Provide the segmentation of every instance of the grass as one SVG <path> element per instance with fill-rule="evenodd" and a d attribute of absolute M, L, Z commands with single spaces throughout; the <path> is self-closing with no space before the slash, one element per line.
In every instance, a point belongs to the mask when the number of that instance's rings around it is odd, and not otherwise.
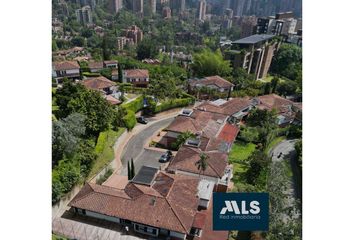
<path fill-rule="evenodd" d="M 281 137 L 277 137 L 272 140 L 266 149 L 266 151 L 264 152 L 269 153 L 269 151 L 282 141 L 286 139 L 286 137 L 284 136 L 279 136 Z"/>
<path fill-rule="evenodd" d="M 52 234 L 52 240 L 69 240 L 67 238 L 59 236 L 55 234 Z"/>
<path fill-rule="evenodd" d="M 271 82 L 271 80 L 275 77 L 271 75 L 266 75 L 268 76 L 264 78 L 259 81 L 266 82 Z M 287 80 L 283 78 L 281 78 L 279 76 L 280 81 L 278 82 L 284 82 Z"/>
<path fill-rule="evenodd" d="M 125 130 L 125 128 L 119 128 L 119 130 L 117 131 L 110 130 L 103 132 L 101 132 L 99 138 L 98 138 L 95 150 L 98 156 L 96 160 L 93 165 L 88 178 L 90 178 L 97 174 L 99 172 L 108 164 L 114 159 L 114 151 L 113 146 L 116 141 L 122 134 Z"/>
<path fill-rule="evenodd" d="M 236 141 L 232 147 L 232 148 L 229 155 L 229 163 L 233 163 L 234 169 L 233 167 L 234 173 L 234 174 L 241 173 L 245 172 L 247 169 L 247 165 L 245 161 L 252 153 L 255 149 L 256 145 L 252 143 L 244 143 L 240 141 Z"/>
<path fill-rule="evenodd" d="M 139 96 L 138 94 L 128 93 L 126 93 L 125 96 L 126 97 L 129 99 L 132 99 Z"/>

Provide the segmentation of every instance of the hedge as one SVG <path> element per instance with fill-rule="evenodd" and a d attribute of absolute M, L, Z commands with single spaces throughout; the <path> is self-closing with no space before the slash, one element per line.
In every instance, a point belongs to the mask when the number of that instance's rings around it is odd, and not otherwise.
<path fill-rule="evenodd" d="M 135 113 L 134 111 L 128 110 L 127 109 L 127 113 L 123 118 L 124 123 L 126 128 L 129 130 L 133 129 L 137 122 L 136 120 Z"/>
<path fill-rule="evenodd" d="M 157 113 L 171 109 L 179 107 L 182 107 L 187 106 L 193 103 L 194 103 L 194 98 L 182 98 L 180 99 L 173 99 L 162 102 L 160 105 L 157 105 L 152 109 L 153 113 Z"/>
<path fill-rule="evenodd" d="M 121 107 L 128 111 L 131 111 L 135 113 L 142 109 L 143 107 L 143 103 L 144 97 L 142 96 L 137 97 L 135 100 L 134 100 L 128 103 L 120 105 L 123 106 Z"/>
<path fill-rule="evenodd" d="M 88 77 L 97 77 L 102 76 L 98 73 L 84 72 L 83 71 L 82 75 Z"/>

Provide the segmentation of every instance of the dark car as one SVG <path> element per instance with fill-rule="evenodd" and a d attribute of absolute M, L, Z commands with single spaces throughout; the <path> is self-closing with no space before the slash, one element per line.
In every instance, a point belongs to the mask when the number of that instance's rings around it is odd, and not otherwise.
<path fill-rule="evenodd" d="M 142 116 L 137 118 L 137 122 L 141 123 L 142 124 L 147 124 L 148 123 L 147 119 L 146 119 Z"/>
<path fill-rule="evenodd" d="M 170 161 L 170 160 L 172 157 L 172 152 L 170 151 L 165 152 L 161 157 L 160 156 L 159 162 L 165 163 L 166 162 Z"/>

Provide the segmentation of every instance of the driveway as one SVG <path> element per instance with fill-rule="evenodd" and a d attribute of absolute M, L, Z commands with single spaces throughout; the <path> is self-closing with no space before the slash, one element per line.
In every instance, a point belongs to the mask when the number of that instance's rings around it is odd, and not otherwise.
<path fill-rule="evenodd" d="M 174 116 L 162 120 L 155 123 L 153 123 L 145 129 L 138 133 L 130 139 L 125 148 L 123 152 L 121 160 L 122 164 L 122 170 L 120 174 L 127 175 L 127 164 L 132 157 L 134 161 L 135 171 L 136 174 L 142 165 L 146 165 L 155 167 L 159 167 L 161 165 L 158 160 L 162 153 L 160 151 L 156 151 L 149 149 L 144 149 L 144 146 L 148 140 L 152 137 L 154 133 L 161 129 L 166 127 L 174 120 Z"/>

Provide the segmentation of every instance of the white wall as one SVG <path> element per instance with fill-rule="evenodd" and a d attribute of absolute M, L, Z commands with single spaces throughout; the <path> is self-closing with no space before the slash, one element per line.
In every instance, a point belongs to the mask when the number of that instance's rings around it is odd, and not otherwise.
<path fill-rule="evenodd" d="M 171 237 L 175 237 L 181 239 L 185 239 L 186 238 L 186 234 L 181 233 L 172 231 L 170 231 L 170 235 Z"/>
<path fill-rule="evenodd" d="M 66 74 L 79 74 L 80 72 L 80 70 L 78 69 L 73 69 L 71 70 L 66 70 Z"/>
<path fill-rule="evenodd" d="M 86 215 L 92 217 L 99 219 L 101 219 L 117 223 L 120 223 L 120 219 L 118 218 L 109 216 L 94 212 L 88 211 L 86 209 Z"/>

